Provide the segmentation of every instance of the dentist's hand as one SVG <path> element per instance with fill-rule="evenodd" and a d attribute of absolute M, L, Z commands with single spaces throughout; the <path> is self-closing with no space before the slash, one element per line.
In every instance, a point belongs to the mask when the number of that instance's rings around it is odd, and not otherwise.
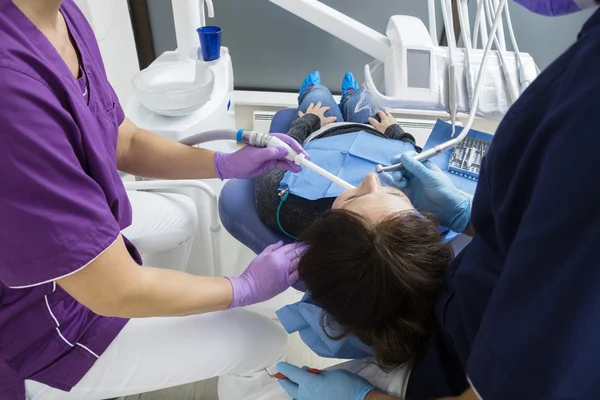
<path fill-rule="evenodd" d="M 261 148 L 247 145 L 241 149 L 233 153 L 228 153 L 216 152 L 214 164 L 218 176 L 221 180 L 234 178 L 243 179 L 254 178 L 275 169 L 284 169 L 296 173 L 302 170 L 300 166 L 290 161 L 283 159 L 288 155 L 288 150 L 278 147 Z M 310 158 L 299 143 L 293 138 L 284 134 L 275 133 L 271 134 L 287 144 L 295 151 L 304 154 L 308 160 Z"/>
<path fill-rule="evenodd" d="M 252 261 L 244 273 L 237 278 L 227 277 L 233 287 L 233 301 L 229 308 L 243 307 L 266 301 L 287 290 L 290 286 L 298 281 L 298 266 L 299 260 L 309 246 L 299 243 L 284 245 L 282 241 L 268 247 Z"/>
<path fill-rule="evenodd" d="M 366 396 L 376 388 L 363 378 L 343 370 L 324 371 L 317 375 L 287 363 L 278 363 L 276 369 L 289 379 L 280 380 L 279 383 L 289 396 L 295 400 L 365 400 Z"/>
<path fill-rule="evenodd" d="M 436 214 L 440 220 L 441 224 L 456 232 L 462 233 L 469 226 L 471 209 L 471 201 L 469 197 L 458 190 L 447 175 L 438 167 L 429 161 L 421 163 L 414 158 L 415 152 L 406 152 L 392 158 L 391 163 L 395 164 L 400 162 L 404 165 L 405 169 L 401 171 L 395 171 L 390 174 L 386 173 L 381 174 L 382 180 L 388 184 L 399 188 L 405 191 L 417 209 L 421 209 Z"/>

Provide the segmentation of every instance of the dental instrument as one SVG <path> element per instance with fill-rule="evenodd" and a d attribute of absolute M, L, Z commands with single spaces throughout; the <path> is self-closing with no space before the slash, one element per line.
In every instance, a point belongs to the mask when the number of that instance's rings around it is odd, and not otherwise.
<path fill-rule="evenodd" d="M 467 87 L 467 93 L 469 97 L 469 100 L 472 100 L 472 96 L 474 85 L 471 69 L 471 65 L 472 59 L 471 54 L 472 48 L 470 36 L 470 26 L 468 18 L 468 0 L 461 0 L 458 9 L 459 22 L 462 28 L 461 30 L 461 34 L 464 44 L 464 52 L 465 58 L 464 71 Z M 453 135 L 454 137 L 454 130 Z"/>
<path fill-rule="evenodd" d="M 516 40 L 511 18 L 510 7 L 506 7 L 505 12 L 506 17 L 507 21 L 507 27 L 512 45 L 517 58 L 518 63 L 519 75 L 519 81 L 520 85 L 521 93 L 523 93 L 531 83 L 530 79 L 527 76 L 525 69 L 525 64 L 522 58 L 520 53 L 518 44 Z"/>
<path fill-rule="evenodd" d="M 502 17 L 502 11 L 507 4 L 507 0 L 501 0 L 495 15 L 495 19 L 490 32 L 490 36 L 487 42 L 477 80 L 473 99 L 469 117 L 465 126 L 459 136 L 432 148 L 422 152 L 414 158 L 418 161 L 423 162 L 441 153 L 454 147 L 458 144 L 466 137 L 470 130 L 474 121 L 481 91 L 482 84 L 489 53 L 491 49 L 494 37 Z M 379 173 L 396 171 L 404 169 L 402 162 L 391 166 L 384 167 L 380 165 L 376 165 L 376 172 Z"/>
<path fill-rule="evenodd" d="M 446 27 L 446 34 L 448 45 L 448 69 L 447 73 L 448 79 L 448 102 L 449 110 L 452 126 L 452 136 L 454 136 L 456 127 L 457 103 L 457 87 L 455 71 L 455 56 L 454 56 L 456 45 L 456 39 L 454 33 L 454 22 L 452 16 L 452 5 L 451 0 L 442 0 L 442 4 L 441 6 L 444 23 Z"/>
<path fill-rule="evenodd" d="M 482 160 L 489 148 L 491 142 L 474 138 L 467 138 L 456 146 L 450 158 L 448 165 L 448 171 L 455 174 L 477 180 L 479 175 Z"/>
<path fill-rule="evenodd" d="M 436 15 L 435 2 L 436 0 L 428 0 L 428 19 L 430 36 L 434 46 L 438 46 L 437 27 Z"/>
<path fill-rule="evenodd" d="M 505 52 L 507 51 L 504 30 L 504 25 L 502 19 L 501 21 L 497 31 L 496 32 L 496 36 L 498 40 L 499 44 L 499 46 L 498 50 Z M 490 12 L 492 12 L 498 7 L 499 1 L 500 0 L 488 0 L 490 3 Z M 491 26 L 492 21 L 488 21 L 488 22 Z"/>
<path fill-rule="evenodd" d="M 479 33 L 481 33 L 482 41 L 482 45 L 488 41 L 488 36 L 487 29 L 486 20 L 484 16 L 484 0 L 477 0 L 477 10 L 475 19 L 474 23 L 473 42 L 473 48 L 478 48 Z"/>
<path fill-rule="evenodd" d="M 513 84 L 513 82 L 504 54 L 506 50 L 505 42 L 503 46 L 501 39 L 503 38 L 496 30 L 496 34 L 490 37 L 493 37 L 500 63 L 501 69 L 505 79 L 509 95 L 510 95 L 511 104 L 514 104 L 518 97 L 518 93 Z M 486 5 L 486 17 L 490 26 L 496 15 L 493 8 L 493 4 L 496 4 L 494 0 L 484 0 Z M 499 27 L 502 27 L 502 18 L 500 14 L 500 23 Z"/>
<path fill-rule="evenodd" d="M 280 147 L 286 149 L 288 152 L 286 159 L 311 170 L 345 189 L 354 189 L 354 186 L 314 164 L 305 158 L 304 154 L 296 152 L 288 145 L 277 137 L 266 133 L 250 131 L 242 129 L 236 130 L 223 129 L 205 132 L 191 136 L 181 141 L 181 143 L 192 146 L 207 142 L 219 140 L 234 140 L 238 142 L 257 147 Z"/>

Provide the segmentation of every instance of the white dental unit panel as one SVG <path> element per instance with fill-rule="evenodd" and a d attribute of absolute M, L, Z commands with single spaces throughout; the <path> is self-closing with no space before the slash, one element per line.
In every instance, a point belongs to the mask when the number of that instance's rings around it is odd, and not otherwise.
<path fill-rule="evenodd" d="M 75 2 L 83 12 L 93 29 L 99 45 L 108 78 L 116 92 L 122 104 L 125 105 L 133 93 L 132 79 L 139 71 L 139 64 L 127 0 L 75 0 Z"/>

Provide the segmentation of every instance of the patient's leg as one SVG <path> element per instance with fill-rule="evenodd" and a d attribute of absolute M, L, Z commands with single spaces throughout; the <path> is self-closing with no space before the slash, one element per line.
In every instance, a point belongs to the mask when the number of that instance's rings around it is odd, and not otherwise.
<path fill-rule="evenodd" d="M 377 111 L 383 111 L 384 109 L 375 102 L 369 92 L 363 89 L 359 89 L 355 90 L 348 90 L 342 98 L 341 107 L 345 120 L 349 122 L 368 124 L 368 119 L 372 117 L 379 121 L 380 119 L 377 115 Z"/>
<path fill-rule="evenodd" d="M 316 104 L 320 102 L 323 106 L 331 108 L 325 113 L 325 117 L 336 117 L 338 122 L 343 122 L 344 119 L 332 94 L 327 87 L 316 83 L 314 86 L 310 86 L 300 93 L 298 111 L 306 112 L 311 103 Z"/>
<path fill-rule="evenodd" d="M 371 95 L 367 90 L 361 89 L 358 83 L 351 72 L 346 73 L 342 82 L 342 100 L 340 106 L 345 121 L 357 123 L 368 124 L 368 119 L 372 117 L 376 118 L 379 122 L 379 118 L 376 113 L 383 110 L 373 99 Z"/>

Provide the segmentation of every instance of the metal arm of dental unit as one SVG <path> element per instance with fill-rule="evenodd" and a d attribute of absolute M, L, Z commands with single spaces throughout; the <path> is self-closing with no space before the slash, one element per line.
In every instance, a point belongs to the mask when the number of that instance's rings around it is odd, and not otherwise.
<path fill-rule="evenodd" d="M 193 146 L 203 143 L 219 140 L 232 140 L 252 146 L 264 148 L 269 147 L 279 147 L 288 150 L 288 155 L 284 158 L 301 166 L 308 168 L 327 179 L 345 189 L 352 189 L 355 187 L 311 162 L 305 158 L 304 154 L 298 153 L 287 144 L 278 138 L 270 134 L 245 130 L 241 129 L 237 130 L 219 129 L 205 132 L 191 136 L 181 141 L 182 144 Z"/>
<path fill-rule="evenodd" d="M 466 125 L 459 136 L 418 154 L 415 158 L 421 162 L 428 160 L 441 153 L 453 148 L 463 140 L 468 134 L 474 121 L 476 107 L 479 101 L 479 97 L 481 92 L 481 87 L 483 83 L 483 76 L 485 72 L 485 66 L 487 62 L 489 53 L 494 42 L 495 35 L 502 18 L 502 11 L 507 4 L 507 0 L 500 0 L 498 7 L 496 10 L 495 19 L 491 29 L 488 41 L 485 49 L 482 63 L 477 80 L 475 94 L 473 100 L 473 106 Z M 380 165 L 376 165 L 376 172 L 379 173 L 397 171 L 405 169 L 401 162 L 390 166 L 384 167 Z"/>
<path fill-rule="evenodd" d="M 430 29 L 418 18 L 404 15 L 391 16 L 385 36 L 317 0 L 269 0 L 273 3 L 344 41 L 383 63 L 385 94 L 379 90 L 370 65 L 365 65 L 365 84 L 376 102 L 388 108 L 447 111 L 452 115 L 470 112 L 473 97 L 472 88 L 473 76 L 462 80 L 462 72 L 475 75 L 477 64 L 483 59 L 483 50 L 473 44 L 467 61 L 464 52 L 439 46 L 436 38 L 432 36 L 436 15 L 435 0 L 424 2 L 428 9 Z M 503 64 L 511 77 L 512 85 L 506 86 L 502 79 L 490 80 L 496 86 L 487 88 L 477 111 L 479 117 L 500 119 L 512 102 L 515 93 L 508 88 L 523 86 L 522 82 L 530 82 L 537 76 L 538 70 L 533 59 L 527 54 L 517 55 L 513 52 L 501 52 L 505 60 L 500 60 L 499 53 L 493 52 L 487 56 L 493 59 L 488 64 L 488 73 L 499 76 L 505 73 L 499 65 Z M 442 8 L 447 33 L 453 33 L 453 24 L 448 0 L 438 0 Z M 489 32 L 483 30 L 485 23 L 484 7 L 479 6 L 475 33 L 487 38 Z M 461 4 L 464 22 L 469 21 L 467 3 Z M 486 0 L 479 0 L 478 4 L 484 5 Z M 499 40 L 500 47 L 504 41 Z"/>

